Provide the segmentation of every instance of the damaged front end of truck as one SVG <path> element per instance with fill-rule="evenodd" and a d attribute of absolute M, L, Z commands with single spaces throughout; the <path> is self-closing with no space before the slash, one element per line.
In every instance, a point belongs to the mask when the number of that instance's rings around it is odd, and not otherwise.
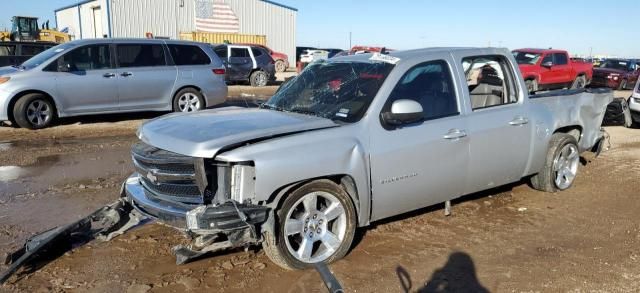
<path fill-rule="evenodd" d="M 173 251 L 177 258 L 177 264 L 183 264 L 206 253 L 230 248 L 243 247 L 258 244 L 262 241 L 261 224 L 267 221 L 269 209 L 252 201 L 254 192 L 255 168 L 249 163 L 232 164 L 208 159 L 180 155 L 139 142 L 132 149 L 132 158 L 136 171 L 124 184 L 123 196 L 136 211 L 185 232 L 193 239 L 192 244 L 173 247 Z"/>

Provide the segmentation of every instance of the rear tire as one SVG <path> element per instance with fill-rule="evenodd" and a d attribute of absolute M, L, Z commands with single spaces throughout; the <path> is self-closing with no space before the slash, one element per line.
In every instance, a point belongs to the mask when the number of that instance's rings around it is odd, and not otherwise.
<path fill-rule="evenodd" d="M 286 71 L 286 65 L 284 61 L 282 60 L 277 60 L 275 63 L 275 68 L 276 72 L 282 72 Z"/>
<path fill-rule="evenodd" d="M 37 93 L 29 94 L 23 96 L 18 99 L 13 108 L 13 115 L 15 123 L 22 128 L 33 129 L 41 129 L 50 126 L 55 117 L 56 112 L 53 104 L 47 96 Z"/>
<path fill-rule="evenodd" d="M 186 88 L 179 91 L 175 96 L 173 102 L 173 112 L 193 112 L 201 110 L 205 108 L 205 104 L 203 96 L 200 92 L 194 88 Z"/>
<path fill-rule="evenodd" d="M 586 87 L 586 77 L 584 76 L 578 76 L 571 86 L 571 89 L 581 89 Z"/>
<path fill-rule="evenodd" d="M 351 246 L 355 234 L 356 222 L 356 214 L 350 197 L 341 187 L 329 180 L 317 180 L 304 185 L 291 193 L 284 201 L 281 207 L 276 213 L 275 225 L 274 229 L 276 234 L 265 233 L 265 240 L 262 244 L 266 254 L 276 265 L 289 270 L 312 268 L 314 263 L 330 263 L 345 256 Z"/>
<path fill-rule="evenodd" d="M 251 86 L 258 87 L 262 87 L 267 85 L 269 78 L 268 74 L 265 72 L 261 70 L 257 70 L 250 75 L 250 82 Z"/>
<path fill-rule="evenodd" d="M 551 138 L 544 166 L 539 173 L 531 177 L 531 184 L 533 188 L 538 190 L 552 193 L 570 188 L 574 181 L 577 174 L 580 157 L 576 140 L 574 136 L 564 133 L 556 133 Z"/>

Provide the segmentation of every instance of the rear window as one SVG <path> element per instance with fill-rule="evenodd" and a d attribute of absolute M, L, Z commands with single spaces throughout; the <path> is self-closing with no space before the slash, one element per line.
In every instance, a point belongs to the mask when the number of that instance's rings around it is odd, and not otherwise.
<path fill-rule="evenodd" d="M 175 65 L 204 65 L 211 64 L 211 60 L 207 55 L 200 47 L 191 45 L 168 45 L 171 55 L 174 61 Z"/>
<path fill-rule="evenodd" d="M 38 54 L 46 50 L 47 49 L 43 46 L 35 45 L 22 45 L 21 50 L 21 55 L 26 56 L 33 56 Z"/>
<path fill-rule="evenodd" d="M 123 68 L 132 67 L 142 67 L 165 66 L 166 62 L 162 45 L 150 44 L 125 44 L 117 46 L 118 62 L 119 67 Z"/>
<path fill-rule="evenodd" d="M 261 51 L 259 48 L 252 47 L 251 49 L 255 58 L 256 57 L 263 55 L 262 49 Z"/>
<path fill-rule="evenodd" d="M 0 56 L 11 56 L 15 55 L 15 46 L 11 45 L 1 45 L 0 48 Z"/>

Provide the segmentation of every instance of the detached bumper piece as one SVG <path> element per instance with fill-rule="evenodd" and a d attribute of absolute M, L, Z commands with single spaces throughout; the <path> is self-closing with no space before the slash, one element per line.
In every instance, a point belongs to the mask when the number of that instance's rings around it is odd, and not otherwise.
<path fill-rule="evenodd" d="M 141 223 L 146 218 L 136 212 L 132 211 L 132 207 L 122 198 L 115 202 L 97 210 L 88 216 L 69 225 L 58 227 L 36 235 L 28 239 L 24 246 L 18 250 L 9 254 L 5 260 L 5 264 L 12 264 L 5 273 L 0 274 L 0 284 L 6 282 L 9 278 L 21 268 L 29 265 L 42 264 L 55 258 L 76 247 L 95 239 L 107 241 L 133 227 Z"/>
<path fill-rule="evenodd" d="M 201 206 L 188 212 L 186 216 L 188 231 L 193 237 L 192 243 L 188 245 L 180 245 L 171 249 L 176 256 L 176 264 L 183 264 L 201 257 L 206 254 L 228 249 L 242 247 L 246 247 L 260 243 L 262 240 L 259 231 L 256 230 L 257 225 L 266 221 L 268 216 L 269 208 L 252 205 L 241 205 L 232 201 L 216 206 Z"/>

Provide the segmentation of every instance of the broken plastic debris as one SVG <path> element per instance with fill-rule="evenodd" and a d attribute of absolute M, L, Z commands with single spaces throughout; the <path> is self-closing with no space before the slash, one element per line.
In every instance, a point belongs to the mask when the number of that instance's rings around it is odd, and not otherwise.
<path fill-rule="evenodd" d="M 517 211 L 522 212 L 527 211 L 527 208 L 525 207 L 521 207 L 517 209 Z"/>

